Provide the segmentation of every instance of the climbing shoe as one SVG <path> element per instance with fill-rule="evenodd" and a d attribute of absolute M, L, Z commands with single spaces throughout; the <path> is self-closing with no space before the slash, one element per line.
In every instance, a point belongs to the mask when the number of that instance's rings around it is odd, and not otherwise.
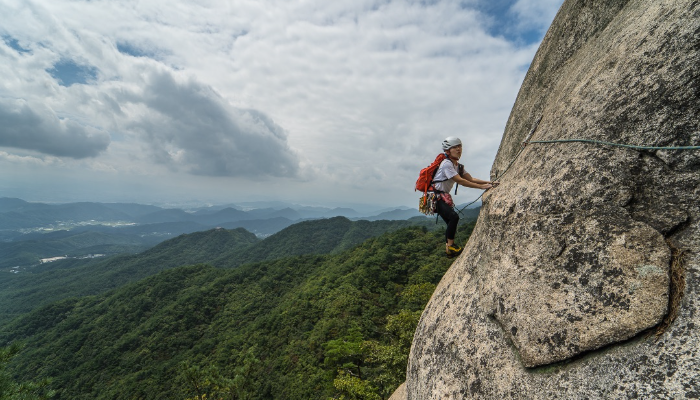
<path fill-rule="evenodd" d="M 449 257 L 455 257 L 462 253 L 463 248 L 460 247 L 455 244 L 454 244 L 447 247 L 446 254 Z"/>

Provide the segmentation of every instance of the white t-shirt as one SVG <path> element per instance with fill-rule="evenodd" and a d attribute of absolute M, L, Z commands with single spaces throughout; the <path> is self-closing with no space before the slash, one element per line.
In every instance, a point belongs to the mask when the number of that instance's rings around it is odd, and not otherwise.
<path fill-rule="evenodd" d="M 455 183 L 452 179 L 453 177 L 458 175 L 458 172 L 452 161 L 449 159 L 444 159 L 440 165 L 432 181 L 444 181 L 442 182 L 437 182 L 433 184 L 434 188 L 437 190 L 449 193 L 452 189 Z"/>

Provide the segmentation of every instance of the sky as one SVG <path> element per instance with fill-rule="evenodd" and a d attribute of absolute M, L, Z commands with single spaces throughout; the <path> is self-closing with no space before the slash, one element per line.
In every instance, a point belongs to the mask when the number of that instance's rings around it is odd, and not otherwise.
<path fill-rule="evenodd" d="M 343 206 L 362 204 L 417 206 L 419 194 L 413 191 L 418 172 L 435 158 L 445 137 L 458 136 L 465 145 L 461 161 L 474 177 L 487 179 L 508 117 L 528 67 L 562 0 L 402 0 L 234 0 L 230 1 L 72 0 L 0 0 L 0 196 L 47 202 L 91 201 L 160 204 L 216 204 L 279 200 L 309 205 Z M 474 200 L 481 191 L 463 188 L 455 199 L 458 204 Z"/>

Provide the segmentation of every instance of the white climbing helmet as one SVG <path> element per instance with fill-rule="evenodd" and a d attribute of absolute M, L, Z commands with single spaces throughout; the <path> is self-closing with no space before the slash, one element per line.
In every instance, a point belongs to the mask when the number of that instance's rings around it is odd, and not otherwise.
<path fill-rule="evenodd" d="M 451 148 L 459 145 L 463 145 L 460 139 L 456 137 L 447 137 L 442 143 L 442 147 L 444 151 L 446 151 Z"/>

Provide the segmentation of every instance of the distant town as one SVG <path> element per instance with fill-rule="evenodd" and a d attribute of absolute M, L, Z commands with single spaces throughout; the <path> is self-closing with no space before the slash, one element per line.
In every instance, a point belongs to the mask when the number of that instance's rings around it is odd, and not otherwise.
<path fill-rule="evenodd" d="M 40 264 L 50 263 L 56 261 L 68 259 L 86 259 L 97 258 L 106 256 L 106 254 L 89 254 L 81 256 L 78 257 L 60 256 L 40 259 Z M 11 268 L 9 272 L 16 274 L 21 272 L 22 267 L 18 266 L 14 266 L 16 267 Z"/>
<path fill-rule="evenodd" d="M 40 262 L 42 264 L 51 262 L 70 258 L 79 259 L 85 259 L 103 257 L 106 255 L 104 254 L 89 254 L 84 256 L 76 257 L 60 256 L 56 257 L 46 258 L 41 259 Z"/>

